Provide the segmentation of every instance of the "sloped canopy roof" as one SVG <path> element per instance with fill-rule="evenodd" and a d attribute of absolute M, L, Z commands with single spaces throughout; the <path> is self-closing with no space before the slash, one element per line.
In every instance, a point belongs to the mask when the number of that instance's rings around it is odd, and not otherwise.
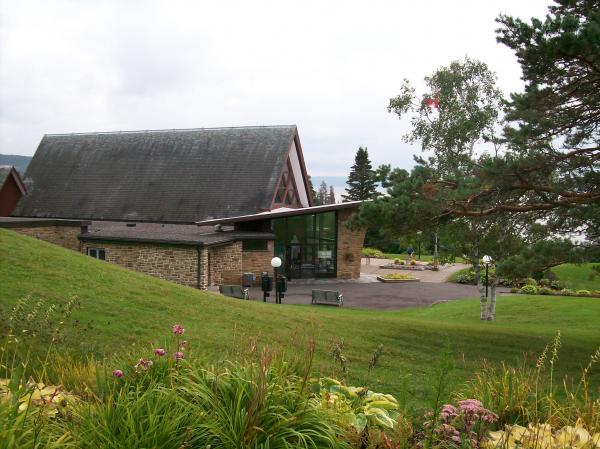
<path fill-rule="evenodd" d="M 280 175 L 293 142 L 298 140 L 296 126 L 273 126 L 269 127 L 249 127 L 54 135 L 45 135 L 24 177 L 30 193 L 18 203 L 12 216 L 91 219 L 98 220 L 120 220 L 173 223 L 192 223 L 202 219 L 234 216 L 253 213 L 270 208 Z"/>

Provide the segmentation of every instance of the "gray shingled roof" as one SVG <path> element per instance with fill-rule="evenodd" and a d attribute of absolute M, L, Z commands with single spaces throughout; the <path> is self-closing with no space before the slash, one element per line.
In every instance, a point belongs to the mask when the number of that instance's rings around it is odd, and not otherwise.
<path fill-rule="evenodd" d="M 276 237 L 272 233 L 235 231 L 232 227 L 223 227 L 221 231 L 215 231 L 215 226 L 179 225 L 175 224 L 143 223 L 129 224 L 122 222 L 108 222 L 94 221 L 88 227 L 88 231 L 78 236 L 82 240 L 115 241 L 134 242 L 165 243 L 180 245 L 207 246 L 220 244 L 238 240 L 272 240 Z"/>
<path fill-rule="evenodd" d="M 21 199 L 12 216 L 184 223 L 192 223 L 202 219 L 250 214 L 269 208 L 278 178 L 296 133 L 296 126 L 278 126 L 274 127 L 253 127 L 52 135 L 44 136 L 28 168 L 24 178 L 30 193 Z"/>

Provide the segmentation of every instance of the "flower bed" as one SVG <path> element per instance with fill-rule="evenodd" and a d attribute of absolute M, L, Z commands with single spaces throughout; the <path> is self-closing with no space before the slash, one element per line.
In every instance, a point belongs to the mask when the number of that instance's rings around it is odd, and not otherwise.
<path fill-rule="evenodd" d="M 382 282 L 389 283 L 393 283 L 414 282 L 418 282 L 421 280 L 406 274 L 393 273 L 389 273 L 381 276 L 377 276 L 377 279 Z"/>

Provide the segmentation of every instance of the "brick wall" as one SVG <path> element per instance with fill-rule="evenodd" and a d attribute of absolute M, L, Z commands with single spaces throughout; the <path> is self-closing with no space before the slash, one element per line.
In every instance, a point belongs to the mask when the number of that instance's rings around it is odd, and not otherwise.
<path fill-rule="evenodd" d="M 198 248 L 190 247 L 152 244 L 91 241 L 84 241 L 82 245 L 82 252 L 87 254 L 87 248 L 100 248 L 105 249 L 106 261 L 137 271 L 187 286 L 198 287 Z"/>
<path fill-rule="evenodd" d="M 80 244 L 78 237 L 81 231 L 80 226 L 48 225 L 46 226 L 33 226 L 11 227 L 10 229 L 29 236 L 76 251 L 80 251 Z"/>
<path fill-rule="evenodd" d="M 346 209 L 338 211 L 337 233 L 338 235 L 337 258 L 337 277 L 343 279 L 357 279 L 360 275 L 361 254 L 366 232 L 366 229 L 352 230 L 348 229 L 345 224 L 354 211 Z"/>
<path fill-rule="evenodd" d="M 242 244 L 240 240 L 229 244 L 208 248 L 210 268 L 210 274 L 209 281 L 210 285 L 232 284 L 237 285 L 241 285 L 242 263 Z"/>
<path fill-rule="evenodd" d="M 242 256 L 242 273 L 254 273 L 257 278 L 256 286 L 260 281 L 260 274 L 265 271 L 272 274 L 273 269 L 271 265 L 271 260 L 274 254 L 274 241 L 268 241 L 267 251 L 243 251 Z"/>

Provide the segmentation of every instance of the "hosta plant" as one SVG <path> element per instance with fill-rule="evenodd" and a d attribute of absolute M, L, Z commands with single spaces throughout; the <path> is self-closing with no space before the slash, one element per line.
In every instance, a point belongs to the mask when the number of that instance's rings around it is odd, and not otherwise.
<path fill-rule="evenodd" d="M 315 400 L 321 407 L 335 411 L 341 419 L 343 425 L 351 427 L 359 434 L 370 428 L 377 428 L 381 430 L 393 430 L 400 415 L 398 402 L 392 395 L 373 392 L 365 387 L 344 386 L 337 380 L 330 378 L 323 378 L 313 381 L 313 391 L 315 395 Z"/>
<path fill-rule="evenodd" d="M 600 433 L 591 434 L 579 421 L 573 426 L 566 426 L 560 429 L 554 430 L 549 423 L 534 425 L 531 424 L 527 427 L 517 425 L 509 426 L 504 430 L 489 433 L 489 438 L 485 441 L 484 446 L 487 449 L 514 449 L 518 448 L 527 449 L 600 449 Z"/>

